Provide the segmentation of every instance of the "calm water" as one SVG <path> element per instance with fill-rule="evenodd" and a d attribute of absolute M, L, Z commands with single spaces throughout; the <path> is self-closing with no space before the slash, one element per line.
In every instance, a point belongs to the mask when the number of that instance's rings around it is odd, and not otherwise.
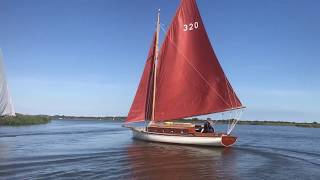
<path fill-rule="evenodd" d="M 46 125 L 19 127 L 0 127 L 0 179 L 135 179 L 320 179 L 320 129 L 313 129 L 289 127 L 255 126 L 238 125 L 234 133 L 240 137 L 236 146 L 228 149 L 221 148 L 195 147 L 143 142 L 131 139 L 131 131 L 121 127 L 121 123 L 116 123 L 100 121 L 70 121 L 56 120 Z"/>

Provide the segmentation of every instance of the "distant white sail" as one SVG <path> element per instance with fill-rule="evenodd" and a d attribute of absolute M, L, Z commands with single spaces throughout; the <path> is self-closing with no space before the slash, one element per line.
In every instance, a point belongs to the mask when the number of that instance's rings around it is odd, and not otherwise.
<path fill-rule="evenodd" d="M 5 75 L 4 71 L 4 67 L 2 53 L 1 48 L 0 51 L 0 116 L 15 116 L 15 113 L 11 97 L 9 93 L 8 85 L 7 84 Z"/>

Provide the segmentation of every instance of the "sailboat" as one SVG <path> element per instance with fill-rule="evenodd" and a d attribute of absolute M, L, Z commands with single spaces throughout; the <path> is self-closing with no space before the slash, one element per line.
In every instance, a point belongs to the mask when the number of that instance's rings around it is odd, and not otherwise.
<path fill-rule="evenodd" d="M 160 10 L 158 10 L 156 28 L 142 76 L 134 99 L 124 126 L 132 130 L 134 138 L 147 141 L 182 144 L 229 147 L 237 141 L 237 136 L 230 135 L 234 128 L 244 107 L 235 93 L 222 68 L 218 60 L 212 47 L 206 31 L 195 0 L 181 0 L 180 5 L 171 24 L 166 32 L 165 37 L 159 49 L 159 30 L 164 28 L 160 22 Z M 230 113 L 235 115 L 230 118 L 227 132 L 217 132 L 204 130 L 205 126 L 189 123 L 178 123 L 175 120 L 217 113 Z M 145 121 L 145 127 L 135 127 L 131 125 L 135 122 L 140 122 Z"/>
<path fill-rule="evenodd" d="M 9 93 L 8 85 L 7 84 L 4 71 L 4 67 L 2 53 L 1 48 L 0 50 L 0 116 L 15 116 L 15 113 L 11 97 Z"/>

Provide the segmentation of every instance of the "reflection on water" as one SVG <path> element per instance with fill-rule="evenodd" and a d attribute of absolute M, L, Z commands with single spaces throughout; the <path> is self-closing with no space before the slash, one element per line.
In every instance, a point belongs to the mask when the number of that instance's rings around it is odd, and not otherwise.
<path fill-rule="evenodd" d="M 0 179 L 320 179 L 320 133 L 319 129 L 314 129 L 287 127 L 257 126 L 238 126 L 234 133 L 240 137 L 236 146 L 229 148 L 221 148 L 186 146 L 139 141 L 131 139 L 131 132 L 127 129 L 121 127 L 121 123 L 89 120 L 85 121 L 64 121 L 58 120 L 46 125 L 22 127 L 0 127 Z"/>
<path fill-rule="evenodd" d="M 235 167 L 235 163 L 230 163 L 229 159 L 233 157 L 235 152 L 231 149 L 217 148 L 195 147 L 176 145 L 153 143 L 149 143 L 141 141 L 134 141 L 128 148 L 128 159 L 132 167 L 131 171 L 132 177 L 152 179 L 160 178 L 165 179 L 184 179 L 188 178 L 197 179 L 202 178 L 223 177 L 228 179 L 235 178 L 237 174 L 233 174 Z"/>

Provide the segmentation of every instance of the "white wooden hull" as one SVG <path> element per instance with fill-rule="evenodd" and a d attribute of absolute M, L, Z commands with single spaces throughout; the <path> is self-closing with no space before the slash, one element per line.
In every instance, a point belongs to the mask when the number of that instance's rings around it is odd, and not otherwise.
<path fill-rule="evenodd" d="M 165 143 L 170 143 L 181 144 L 192 145 L 211 146 L 221 147 L 225 147 L 227 146 L 222 143 L 222 137 L 204 137 L 188 136 L 170 135 L 154 133 L 146 132 L 144 129 L 140 128 L 132 128 L 133 138 L 146 141 L 160 142 Z"/>

